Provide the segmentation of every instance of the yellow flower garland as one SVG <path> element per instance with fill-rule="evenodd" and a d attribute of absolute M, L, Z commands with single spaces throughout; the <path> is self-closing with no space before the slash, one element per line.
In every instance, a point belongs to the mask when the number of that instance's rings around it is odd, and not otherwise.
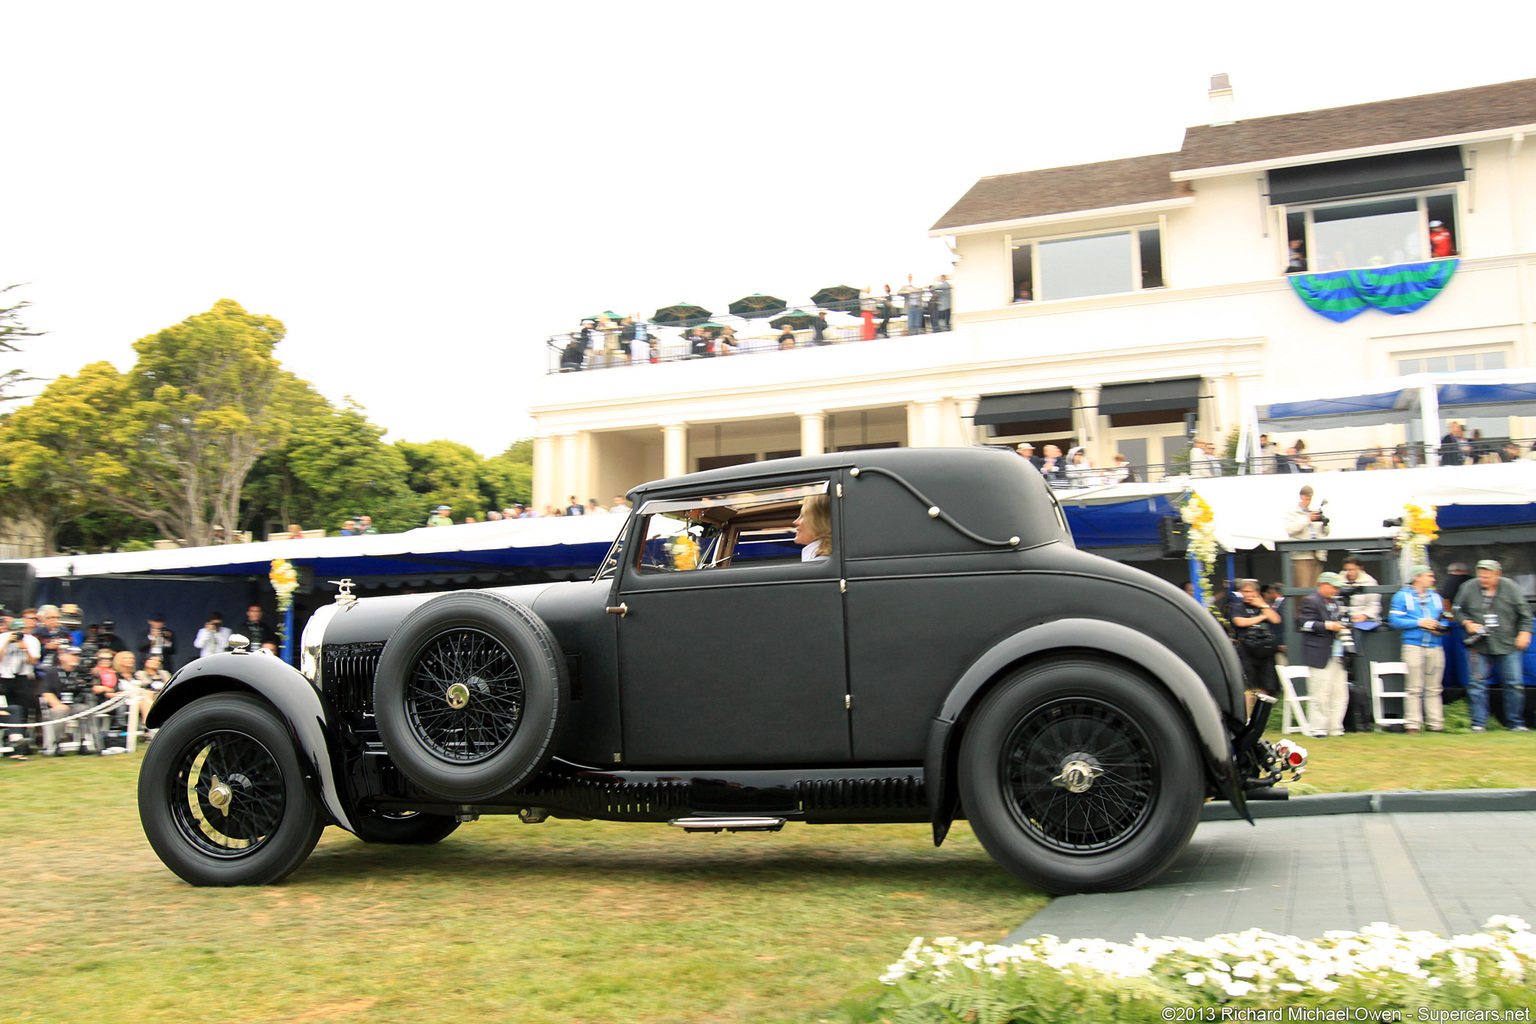
<path fill-rule="evenodd" d="M 291 604 L 293 592 L 297 590 L 299 585 L 298 575 L 294 566 L 286 560 L 281 558 L 272 560 L 269 580 L 277 596 L 278 611 L 286 611 Z"/>
<path fill-rule="evenodd" d="M 1216 538 L 1214 526 L 1214 513 L 1208 503 L 1194 492 L 1181 508 L 1181 518 L 1188 526 L 1188 551 L 1200 564 L 1200 589 L 1204 603 L 1217 615 L 1221 614 L 1212 582 L 1216 558 L 1220 548 Z"/>

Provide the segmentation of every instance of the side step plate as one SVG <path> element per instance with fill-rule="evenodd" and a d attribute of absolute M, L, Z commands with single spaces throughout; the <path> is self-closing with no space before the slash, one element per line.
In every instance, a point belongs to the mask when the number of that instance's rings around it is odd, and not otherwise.
<path fill-rule="evenodd" d="M 707 832 L 718 833 L 722 831 L 737 832 L 751 831 L 758 832 L 780 831 L 785 824 L 786 819 L 774 817 L 689 817 L 670 820 L 668 824 L 682 829 L 688 832 Z"/>

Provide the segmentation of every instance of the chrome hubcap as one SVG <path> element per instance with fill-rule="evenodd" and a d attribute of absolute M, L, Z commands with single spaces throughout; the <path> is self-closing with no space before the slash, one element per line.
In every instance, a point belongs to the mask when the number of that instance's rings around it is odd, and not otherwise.
<path fill-rule="evenodd" d="M 456 682 L 449 686 L 446 692 L 445 698 L 450 707 L 456 710 L 462 710 L 469 703 L 470 691 L 467 685 L 461 682 Z"/>
<path fill-rule="evenodd" d="M 1104 774 L 1103 770 L 1085 759 L 1075 758 L 1063 764 L 1061 772 L 1050 780 L 1051 784 L 1073 793 L 1083 793 L 1090 789 L 1095 779 Z"/>

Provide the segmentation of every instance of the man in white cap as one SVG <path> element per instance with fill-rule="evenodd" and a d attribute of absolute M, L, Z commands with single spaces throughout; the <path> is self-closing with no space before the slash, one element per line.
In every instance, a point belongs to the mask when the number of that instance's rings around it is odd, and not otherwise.
<path fill-rule="evenodd" d="M 1454 255 L 1453 239 L 1450 232 L 1444 225 L 1442 221 L 1436 220 L 1430 222 L 1430 231 L 1429 235 L 1432 259 L 1447 258 Z"/>
<path fill-rule="evenodd" d="M 1309 734 L 1315 738 L 1343 735 L 1348 698 L 1346 658 L 1354 648 L 1347 607 L 1339 598 L 1339 589 L 1345 580 L 1337 572 L 1323 572 L 1317 579 L 1315 592 L 1300 599 L 1299 630 L 1302 634 L 1303 662 L 1310 669 L 1309 682 L 1310 708 L 1308 712 Z"/>
<path fill-rule="evenodd" d="M 1496 665 L 1504 687 L 1504 721 L 1511 731 L 1529 731 L 1524 719 L 1524 696 L 1523 654 L 1530 644 L 1533 618 L 1519 586 L 1503 577 L 1501 564 L 1492 558 L 1476 562 L 1476 578 L 1465 583 L 1456 595 L 1453 614 L 1463 625 L 1469 656 L 1467 693 L 1471 714 L 1471 729 L 1475 732 L 1485 731 L 1489 708 L 1488 689 Z"/>

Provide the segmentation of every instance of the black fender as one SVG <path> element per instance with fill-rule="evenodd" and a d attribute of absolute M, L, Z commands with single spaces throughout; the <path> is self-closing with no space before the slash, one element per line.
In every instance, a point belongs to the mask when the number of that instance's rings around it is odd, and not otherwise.
<path fill-rule="evenodd" d="M 1073 618 L 1035 625 L 1000 641 L 974 660 L 951 689 L 940 711 L 930 723 L 924 770 L 925 787 L 936 845 L 941 843 L 955 814 L 958 797 L 953 778 L 955 726 L 994 680 L 1014 665 L 1053 651 L 1087 651 L 1134 663 L 1154 678 L 1172 697 L 1193 729 L 1204 755 L 1208 784 L 1230 801 L 1245 818 L 1249 817 L 1233 754 L 1232 743 L 1208 687 L 1187 663 L 1152 637 L 1119 623 L 1106 620 Z"/>
<path fill-rule="evenodd" d="M 167 688 L 159 695 L 146 718 L 146 727 L 159 728 L 176 712 L 201 697 L 220 692 L 251 692 L 267 701 L 285 721 L 313 794 L 333 822 L 355 833 L 355 825 L 342 798 L 339 784 L 339 717 L 329 703 L 302 674 L 270 654 L 238 652 L 199 658 L 178 671 Z"/>

